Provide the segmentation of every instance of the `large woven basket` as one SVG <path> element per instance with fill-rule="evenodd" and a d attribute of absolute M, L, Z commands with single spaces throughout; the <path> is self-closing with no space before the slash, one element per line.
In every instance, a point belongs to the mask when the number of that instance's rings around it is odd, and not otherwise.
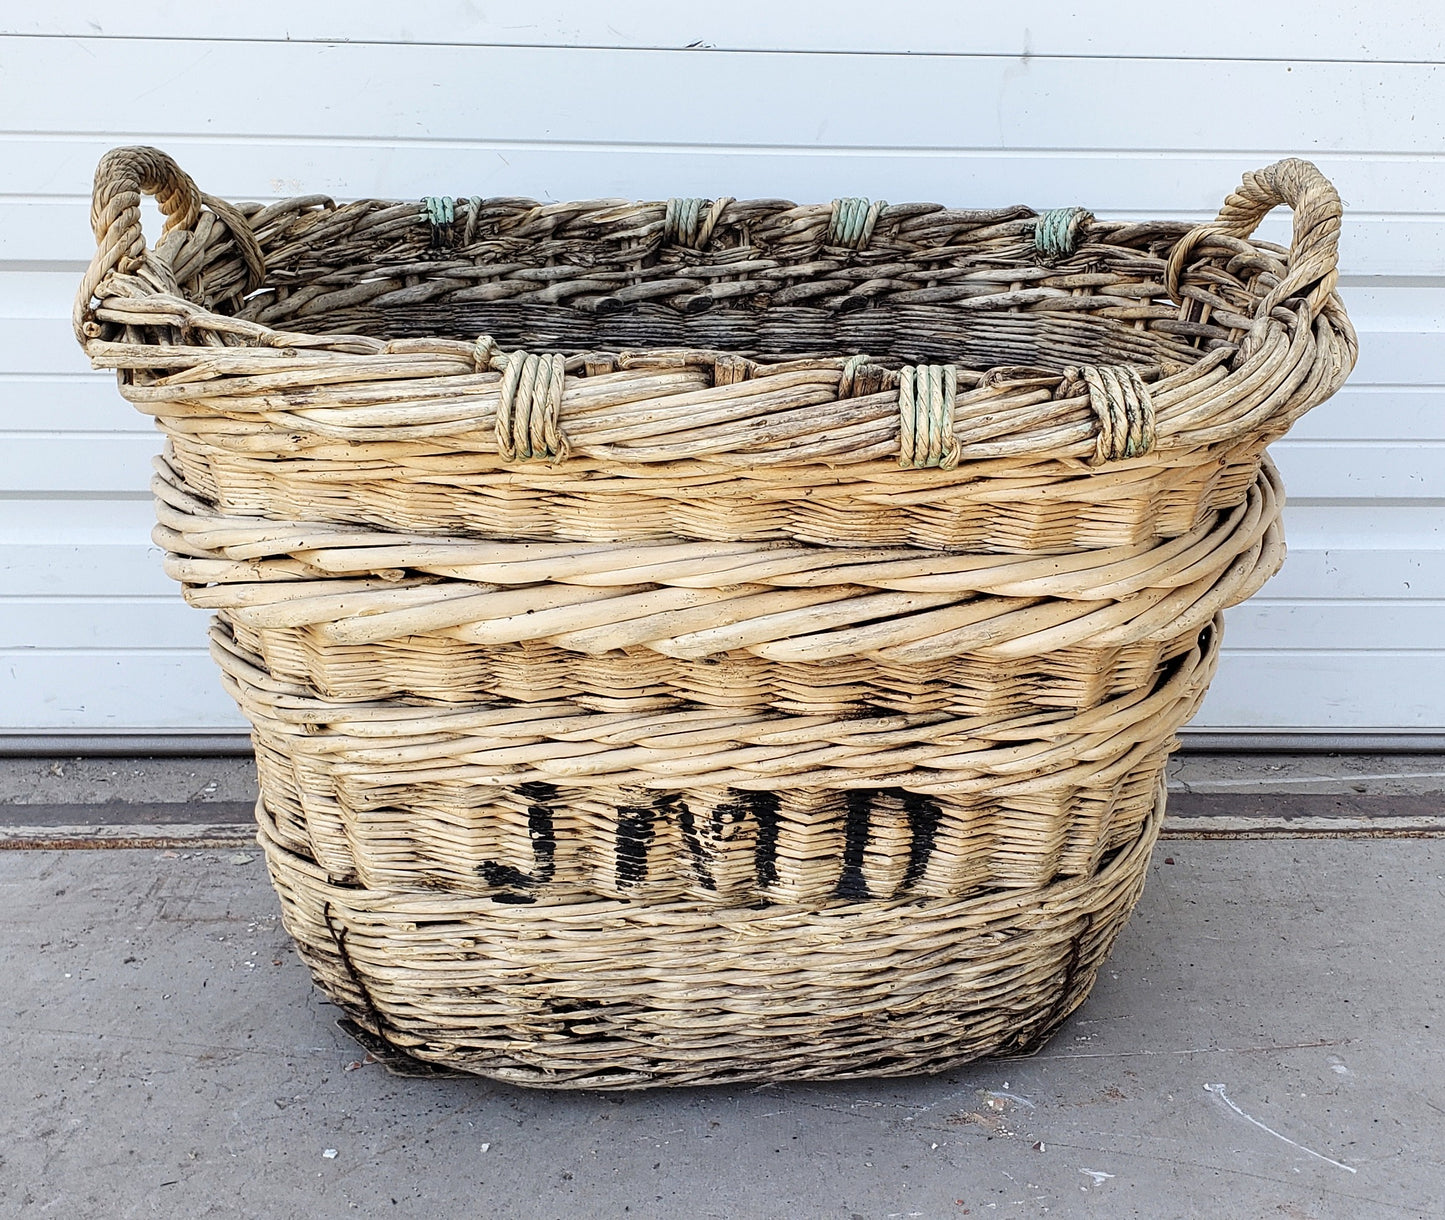
<path fill-rule="evenodd" d="M 1281 487 L 1263 448 L 1345 380 L 1356 340 L 1334 289 L 1340 201 L 1313 165 L 1292 159 L 1248 177 L 1210 225 L 1107 224 L 1078 209 L 969 211 L 844 199 L 825 206 L 725 199 L 560 204 L 482 198 L 336 204 L 318 196 L 239 208 L 209 197 L 156 149 L 118 149 L 97 170 L 93 221 L 100 248 L 81 286 L 74 322 L 87 352 L 168 435 L 153 485 L 167 568 L 193 604 L 216 611 L 212 653 L 252 726 L 262 784 L 260 832 L 287 923 L 322 987 L 371 1035 L 416 1058 L 530 1084 L 603 1087 L 911 1072 L 1035 1046 L 1080 1002 L 1138 894 L 1161 816 L 1164 761 L 1203 696 L 1218 655 L 1222 609 L 1251 595 L 1282 562 Z M 1296 211 L 1291 250 L 1251 240 L 1254 225 L 1278 203 Z M 168 221 L 153 249 L 140 229 L 140 193 L 155 194 Z"/>

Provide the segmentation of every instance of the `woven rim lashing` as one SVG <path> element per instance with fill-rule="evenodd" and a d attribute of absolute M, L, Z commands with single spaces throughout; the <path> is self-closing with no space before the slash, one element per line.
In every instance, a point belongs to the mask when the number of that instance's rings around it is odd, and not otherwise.
<path fill-rule="evenodd" d="M 1248 176 L 1209 226 L 1121 224 L 1017 209 L 972 213 L 923 204 L 798 206 L 772 201 L 538 204 L 508 199 L 336 205 L 316 197 L 238 209 L 202 195 L 173 161 L 152 149 L 117 149 L 100 163 L 93 214 L 99 249 L 76 299 L 76 328 L 95 366 L 120 369 L 122 394 L 162 423 L 186 484 L 227 513 L 500 538 L 781 540 L 1015 551 L 1117 546 L 1185 533 L 1248 492 L 1263 445 L 1340 385 L 1355 361 L 1356 339 L 1334 291 L 1340 209 L 1336 192 L 1311 164 L 1291 159 Z M 1249 239 L 1260 218 L 1280 203 L 1296 209 L 1289 252 Z M 167 234 L 150 250 L 139 227 L 139 193 L 155 191 L 168 218 Z"/>
<path fill-rule="evenodd" d="M 499 544 L 223 516 L 186 492 L 164 462 L 159 464 L 155 540 L 169 551 L 165 566 L 194 606 L 216 610 L 239 645 L 262 658 L 272 677 L 305 684 L 327 699 L 368 701 L 399 695 L 456 702 L 578 700 L 598 710 L 629 711 L 694 705 L 807 713 L 885 710 L 1002 716 L 1042 708 L 1086 708 L 1115 693 L 1152 685 L 1162 664 L 1186 650 L 1217 610 L 1246 599 L 1278 569 L 1283 556 L 1279 476 L 1267 462 L 1246 501 L 1170 542 L 1023 560 L 1009 556 L 766 544 Z"/>
<path fill-rule="evenodd" d="M 1133 837 L 1144 820 L 1177 729 L 1195 713 L 1217 664 L 1220 623 L 1217 619 L 1153 683 L 1082 712 L 1042 712 L 999 719 L 942 715 L 805 716 L 713 710 L 601 713 L 570 702 L 462 707 L 330 703 L 270 676 L 218 628 L 212 646 L 228 688 L 253 725 L 262 790 L 281 843 L 316 860 L 333 879 L 387 888 L 435 889 L 529 903 L 610 896 L 658 902 L 685 895 L 700 908 L 746 902 L 799 903 L 960 896 L 988 887 L 1038 888 L 1061 875 L 1092 873 L 1102 856 Z"/>
<path fill-rule="evenodd" d="M 1031 1052 L 1082 1002 L 1140 894 L 1164 810 L 1161 784 L 1133 838 L 1101 860 L 1097 871 L 1029 889 L 976 894 L 966 899 L 907 899 L 799 907 L 703 909 L 686 902 L 557 901 L 530 904 L 337 885 L 317 866 L 285 848 L 274 835 L 264 803 L 258 810 L 268 868 L 281 901 L 283 921 L 322 990 L 364 1027 L 399 1051 L 422 1060 L 532 1087 L 625 1089 L 787 1079 L 836 1079 L 942 1071 L 986 1055 Z"/>

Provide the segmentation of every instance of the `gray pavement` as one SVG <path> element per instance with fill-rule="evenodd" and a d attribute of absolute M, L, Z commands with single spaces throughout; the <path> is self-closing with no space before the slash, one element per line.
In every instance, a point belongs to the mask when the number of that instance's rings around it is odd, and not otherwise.
<path fill-rule="evenodd" d="M 1438 931 L 1445 902 L 1445 839 L 1169 842 L 1157 852 L 1148 891 L 1089 1001 L 1035 1059 L 987 1062 L 935 1078 L 614 1095 L 531 1093 L 483 1081 L 392 1078 L 343 1035 L 289 947 L 256 850 L 0 851 L 0 1017 L 6 1028 L 0 1087 L 0 1216 L 113 1217 L 635 1217 L 820 1218 L 892 1220 L 914 1217 L 1372 1218 L 1445 1216 L 1445 975 Z"/>
<path fill-rule="evenodd" d="M 1172 791 L 1202 794 L 1272 794 L 1325 795 L 1350 794 L 1371 797 L 1437 795 L 1445 792 L 1445 753 L 1342 754 L 1276 754 L 1180 753 L 1170 758 L 1168 783 Z"/>
<path fill-rule="evenodd" d="M 0 757 L 0 806 L 16 804 L 184 803 L 193 804 L 255 802 L 257 789 L 255 765 L 251 757 L 128 757 Z"/>

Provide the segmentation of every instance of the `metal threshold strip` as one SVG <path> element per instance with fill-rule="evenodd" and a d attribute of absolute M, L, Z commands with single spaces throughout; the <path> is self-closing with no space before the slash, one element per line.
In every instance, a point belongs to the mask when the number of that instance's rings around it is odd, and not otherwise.
<path fill-rule="evenodd" d="M 255 842 L 256 830 L 253 806 L 251 801 L 219 802 L 109 802 L 90 804 L 0 804 L 0 850 L 138 848 L 147 849 L 229 847 Z"/>
<path fill-rule="evenodd" d="M 1375 795 L 1302 793 L 1200 793 L 1170 790 L 1162 837 L 1168 839 L 1227 838 L 1408 838 L 1445 836 L 1445 794 L 1405 795 Z"/>
<path fill-rule="evenodd" d="M 250 735 L 244 731 L 191 733 L 159 730 L 145 733 L 0 733 L 0 757 L 248 757 L 252 752 Z M 1186 727 L 1179 734 L 1184 754 L 1213 753 L 1445 753 L 1445 730 L 1384 729 L 1370 732 L 1347 732 L 1307 730 L 1195 729 Z"/>
<path fill-rule="evenodd" d="M 1163 839 L 1339 838 L 1445 838 L 1445 795 L 1382 795 L 1266 793 L 1198 793 L 1171 790 Z M 196 802 L 68 804 L 0 804 L 0 850 L 137 848 L 162 849 L 238 847 L 254 842 L 256 833 L 251 802 Z"/>

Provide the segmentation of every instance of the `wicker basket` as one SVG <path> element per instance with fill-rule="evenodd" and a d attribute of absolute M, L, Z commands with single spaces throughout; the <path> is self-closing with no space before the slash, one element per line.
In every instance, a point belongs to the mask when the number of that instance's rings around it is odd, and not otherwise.
<path fill-rule="evenodd" d="M 1081 1000 L 1137 896 L 1162 812 L 1163 764 L 1214 672 L 1223 608 L 1250 596 L 1282 562 L 1281 489 L 1263 447 L 1344 382 L 1356 341 L 1334 289 L 1340 201 L 1313 165 L 1290 160 L 1248 177 L 1209 226 L 1110 224 L 1077 209 L 972 211 L 840 199 L 825 207 L 736 200 L 561 204 L 475 199 L 338 205 L 317 197 L 238 208 L 207 196 L 156 149 L 119 149 L 101 161 L 92 216 L 100 248 L 77 297 L 76 330 L 95 366 L 119 369 L 121 392 L 167 432 L 156 475 L 157 539 L 191 603 L 216 611 L 212 653 L 253 727 L 264 796 L 257 815 L 285 919 L 320 983 L 370 1033 L 413 1057 L 535 1085 L 611 1087 L 910 1072 L 1037 1045 Z M 1277 203 L 1296 210 L 1291 251 L 1249 239 Z M 140 192 L 157 195 L 168 229 L 152 250 L 140 229 Z"/>

